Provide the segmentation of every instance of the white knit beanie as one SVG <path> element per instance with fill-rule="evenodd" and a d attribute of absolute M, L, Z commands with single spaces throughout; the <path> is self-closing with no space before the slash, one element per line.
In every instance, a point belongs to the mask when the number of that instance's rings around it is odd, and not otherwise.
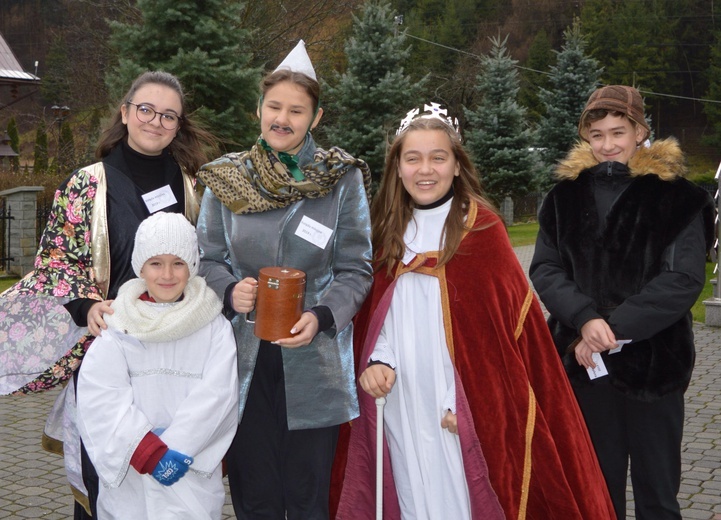
<path fill-rule="evenodd" d="M 195 229 L 183 215 L 175 213 L 158 212 L 145 219 L 140 225 L 136 233 L 132 261 L 133 270 L 138 277 L 145 262 L 152 257 L 165 254 L 175 255 L 187 263 L 191 278 L 196 275 L 198 271 L 199 255 L 197 239 Z"/>

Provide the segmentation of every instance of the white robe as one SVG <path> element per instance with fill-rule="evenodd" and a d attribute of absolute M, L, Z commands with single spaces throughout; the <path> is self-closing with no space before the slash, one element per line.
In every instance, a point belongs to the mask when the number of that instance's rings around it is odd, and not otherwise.
<path fill-rule="evenodd" d="M 157 343 L 143 343 L 123 333 L 109 329 L 96 339 L 84 359 L 78 382 L 78 426 L 84 444 L 101 480 L 98 502 L 98 516 L 103 519 L 193 519 L 220 519 L 224 502 L 221 462 L 234 436 L 238 421 L 238 389 L 236 347 L 230 322 L 218 315 L 213 321 L 186 337 L 176 341 Z M 148 431 L 155 431 L 169 448 L 195 458 L 189 470 L 179 481 L 171 486 L 163 486 L 150 475 L 141 475 L 128 463 L 138 445 Z"/>
<path fill-rule="evenodd" d="M 383 361 L 395 366 L 396 381 L 385 406 L 385 431 L 403 520 L 428 520 L 446 518 L 456 520 L 470 519 L 470 503 L 458 436 L 441 427 L 441 420 L 449 408 L 455 412 L 455 394 L 454 371 L 447 345 L 443 323 L 440 286 L 437 277 L 411 272 L 399 276 L 382 330 L 370 359 Z M 441 234 L 451 204 L 450 200 L 437 208 L 414 211 L 414 215 L 405 232 L 406 254 L 403 260 L 406 265 L 419 253 L 439 250 Z"/>

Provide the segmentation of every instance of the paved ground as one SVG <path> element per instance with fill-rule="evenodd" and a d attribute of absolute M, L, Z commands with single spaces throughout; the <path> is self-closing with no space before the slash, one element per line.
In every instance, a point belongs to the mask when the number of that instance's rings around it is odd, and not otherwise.
<path fill-rule="evenodd" d="M 45 417 L 55 398 L 57 390 L 40 394 L 20 397 L 0 396 L 0 519 L 66 519 L 72 517 L 72 502 L 60 458 L 42 451 L 39 444 Z M 698 356 L 693 378 L 686 396 L 686 421 L 683 451 L 683 477 L 680 494 L 684 519 L 709 520 L 721 520 L 721 398 L 721 328 L 712 328 L 696 323 L 695 328 Z M 532 251 L 532 246 L 516 249 L 522 263 L 527 267 Z M 230 503 L 225 508 L 223 519 L 234 518 Z M 631 501 L 628 518 L 634 518 Z"/>
<path fill-rule="evenodd" d="M 44 393 L 25 396 L 0 396 L 0 519 L 39 519 L 56 520 L 73 518 L 73 501 L 66 478 L 61 457 L 44 451 L 40 446 L 40 439 L 46 417 L 59 391 L 54 390 Z M 223 520 L 235 518 L 228 494 L 224 511 Z"/>

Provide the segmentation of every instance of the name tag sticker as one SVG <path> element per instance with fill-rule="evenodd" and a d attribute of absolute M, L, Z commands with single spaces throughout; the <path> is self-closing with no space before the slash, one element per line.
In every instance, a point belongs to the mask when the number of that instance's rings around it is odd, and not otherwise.
<path fill-rule="evenodd" d="M 333 233 L 333 230 L 304 215 L 295 233 L 299 237 L 324 250 Z"/>
<path fill-rule="evenodd" d="M 177 203 L 177 201 L 169 185 L 165 186 L 142 195 L 144 201 L 148 210 L 151 214 Z"/>
<path fill-rule="evenodd" d="M 608 373 L 605 365 L 599 352 L 594 352 L 592 355 L 592 359 L 596 366 L 595 368 L 586 368 L 591 380 L 596 379 L 596 378 L 608 375 Z"/>

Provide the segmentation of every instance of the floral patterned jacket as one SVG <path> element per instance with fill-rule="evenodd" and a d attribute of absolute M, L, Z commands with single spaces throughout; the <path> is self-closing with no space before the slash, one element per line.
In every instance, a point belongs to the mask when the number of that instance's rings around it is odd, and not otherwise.
<path fill-rule="evenodd" d="M 77 368 L 94 337 L 89 334 L 86 327 L 77 327 L 63 305 L 69 301 L 80 298 L 103 300 L 107 291 L 110 268 L 106 210 L 106 186 L 104 164 L 100 162 L 76 171 L 56 191 L 49 219 L 41 239 L 33 270 L 15 285 L 0 295 L 0 394 L 37 392 L 49 389 L 67 380 Z M 186 197 L 186 213 L 194 222 L 198 212 L 195 197 Z M 192 178 L 184 175 L 186 195 L 194 190 Z"/>

